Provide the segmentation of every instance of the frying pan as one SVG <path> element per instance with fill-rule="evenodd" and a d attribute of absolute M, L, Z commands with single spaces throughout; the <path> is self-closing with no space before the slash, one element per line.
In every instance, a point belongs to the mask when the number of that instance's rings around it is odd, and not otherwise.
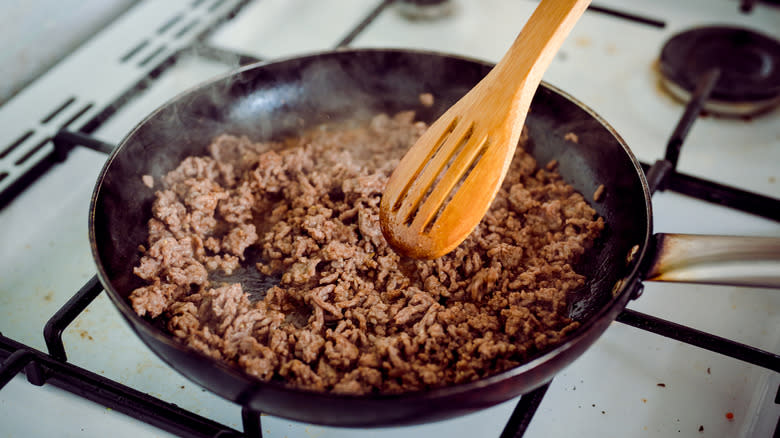
<path fill-rule="evenodd" d="M 602 183 L 606 188 L 604 199 L 592 205 L 607 224 L 604 234 L 584 257 L 579 269 L 590 278 L 584 287 L 569 297 L 569 314 L 582 324 L 563 344 L 537 354 L 524 364 L 481 380 L 423 391 L 391 395 L 338 395 L 297 389 L 280 382 L 261 382 L 238 369 L 216 361 L 177 342 L 153 321 L 136 315 L 127 301 L 129 294 L 143 283 L 131 273 L 139 261 L 138 245 L 145 242 L 154 193 L 141 183 L 144 173 L 159 179 L 187 156 L 204 154 L 211 139 L 221 133 L 243 134 L 256 141 L 282 137 L 319 124 L 370 114 L 416 109 L 419 119 L 431 122 L 480 80 L 492 68 L 489 64 L 469 59 L 427 52 L 399 50 L 343 50 L 248 66 L 180 94 L 146 118 L 116 147 L 100 174 L 92 197 L 89 217 L 90 241 L 100 280 L 114 304 L 142 340 L 169 365 L 204 388 L 253 410 L 304 422 L 344 426 L 374 426 L 425 422 L 460 415 L 499 403 L 541 386 L 588 348 L 624 308 L 643 276 L 661 277 L 672 268 L 681 266 L 678 260 L 663 266 L 676 245 L 669 244 L 676 236 L 652 236 L 650 189 L 636 159 L 618 134 L 591 110 L 556 88 L 543 83 L 536 94 L 526 121 L 531 141 L 525 148 L 542 164 L 556 158 L 563 178 L 588 198 Z M 436 96 L 433 107 L 420 106 L 419 94 L 427 92 Z M 764 252 L 780 253 L 778 241 L 770 241 Z M 579 142 L 566 141 L 565 134 L 575 132 Z"/>

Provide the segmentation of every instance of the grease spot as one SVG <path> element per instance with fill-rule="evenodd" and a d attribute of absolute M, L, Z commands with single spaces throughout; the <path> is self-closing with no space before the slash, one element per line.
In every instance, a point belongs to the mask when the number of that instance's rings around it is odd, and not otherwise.
<path fill-rule="evenodd" d="M 575 41 L 575 44 L 580 47 L 588 47 L 592 45 L 592 41 L 590 37 L 584 36 L 580 36 L 582 37 L 578 37 Z"/>

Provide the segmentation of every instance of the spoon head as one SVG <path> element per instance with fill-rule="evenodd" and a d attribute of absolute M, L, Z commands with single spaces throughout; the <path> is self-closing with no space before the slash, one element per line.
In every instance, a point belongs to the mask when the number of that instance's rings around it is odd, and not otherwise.
<path fill-rule="evenodd" d="M 478 122 L 445 115 L 434 123 L 406 154 L 388 181 L 380 205 L 380 225 L 386 241 L 399 253 L 416 259 L 433 259 L 452 251 L 467 237 L 483 218 L 499 189 L 513 156 L 522 128 L 504 130 L 488 129 Z"/>

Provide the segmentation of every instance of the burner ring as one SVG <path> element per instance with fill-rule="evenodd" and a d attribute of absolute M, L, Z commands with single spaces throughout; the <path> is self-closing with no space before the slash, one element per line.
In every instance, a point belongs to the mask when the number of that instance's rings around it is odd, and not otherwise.
<path fill-rule="evenodd" d="M 747 29 L 731 27 L 702 27 L 680 33 L 672 37 L 663 47 L 660 59 L 660 69 L 669 88 L 674 94 L 683 95 L 692 93 L 703 74 L 715 68 L 719 69 L 721 74 L 710 96 L 711 101 L 721 107 L 734 106 L 733 111 L 743 113 L 763 109 L 780 102 L 780 43 L 774 39 Z"/>

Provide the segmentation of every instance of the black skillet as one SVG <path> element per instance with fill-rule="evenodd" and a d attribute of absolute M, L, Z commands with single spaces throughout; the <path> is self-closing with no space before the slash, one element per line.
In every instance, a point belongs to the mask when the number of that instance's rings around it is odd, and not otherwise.
<path fill-rule="evenodd" d="M 570 315 L 583 323 L 563 344 L 539 354 L 523 365 L 477 381 L 432 390 L 394 395 L 351 396 L 316 393 L 292 388 L 280 382 L 261 383 L 240 370 L 215 361 L 178 343 L 150 320 L 135 315 L 126 298 L 141 282 L 131 272 L 139 260 L 138 245 L 146 242 L 153 191 L 142 184 L 141 175 L 152 174 L 157 180 L 186 156 L 202 154 L 212 138 L 220 133 L 244 134 L 255 140 L 281 137 L 327 121 L 353 118 L 357 115 L 417 109 L 419 118 L 430 122 L 481 79 L 492 66 L 474 60 L 425 52 L 394 50 L 345 50 L 249 66 L 200 86 L 177 97 L 147 117 L 118 146 L 103 169 L 93 194 L 90 217 L 90 240 L 100 279 L 113 302 L 143 341 L 169 365 L 204 388 L 254 410 L 303 422 L 347 426 L 374 426 L 416 423 L 456 416 L 502 402 L 541 386 L 588 348 L 624 308 L 642 277 L 664 265 L 659 260 L 666 252 L 660 240 L 652 238 L 650 193 L 642 170 L 624 142 L 608 124 L 575 99 L 545 83 L 537 90 L 527 121 L 531 141 L 527 148 L 541 164 L 557 158 L 562 176 L 588 199 L 601 183 L 606 187 L 602 200 L 592 205 L 607 223 L 606 232 L 584 259 L 581 269 L 590 279 L 584 289 L 570 297 Z M 435 103 L 430 109 L 420 105 L 418 96 L 426 91 L 435 95 Z M 570 131 L 576 134 L 578 143 L 564 139 Z"/>

